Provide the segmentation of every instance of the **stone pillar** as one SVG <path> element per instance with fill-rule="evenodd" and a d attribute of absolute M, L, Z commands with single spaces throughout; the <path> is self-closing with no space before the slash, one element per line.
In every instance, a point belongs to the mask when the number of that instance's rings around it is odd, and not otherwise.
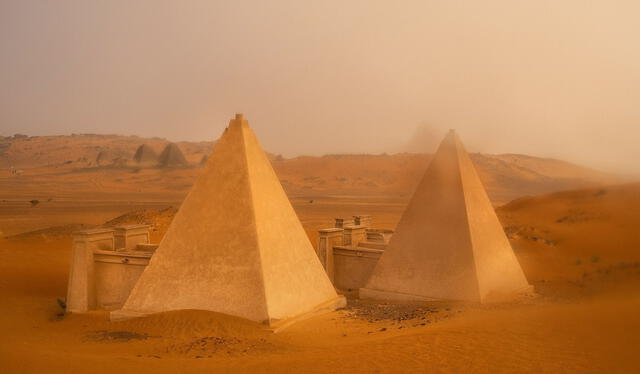
<path fill-rule="evenodd" d="M 363 226 L 344 226 L 343 243 L 344 246 L 357 246 L 359 242 L 364 241 L 366 237 L 366 228 Z"/>
<path fill-rule="evenodd" d="M 85 312 L 95 308 L 95 302 L 96 298 L 95 291 L 94 266 L 94 251 L 98 249 L 103 250 L 114 250 L 114 230 L 110 229 L 97 229 L 74 232 L 73 237 L 72 252 L 71 259 L 66 302 L 68 312 Z"/>
<path fill-rule="evenodd" d="M 102 251 L 98 250 L 94 252 L 94 259 L 95 301 L 96 309 L 113 310 L 122 308 L 131 291 L 151 259 L 153 253 L 149 252 L 135 251 Z"/>
<path fill-rule="evenodd" d="M 360 215 L 358 216 L 354 216 L 354 225 L 359 226 L 363 226 L 366 228 L 370 228 L 371 226 L 371 222 L 372 220 L 371 215 Z"/>
<path fill-rule="evenodd" d="M 353 218 L 336 218 L 335 221 L 335 227 L 338 228 L 343 228 L 346 226 L 350 226 L 354 225 L 354 221 Z"/>
<path fill-rule="evenodd" d="M 114 240 L 115 238 L 115 250 L 124 250 L 131 251 L 136 249 L 137 244 L 148 244 L 150 240 L 149 235 L 149 225 L 124 225 L 115 227 Z"/>
<path fill-rule="evenodd" d="M 343 239 L 343 229 L 337 228 L 331 228 L 319 230 L 319 242 L 317 252 L 319 258 L 329 278 L 333 283 L 334 275 L 334 267 L 333 248 L 336 246 L 342 245 Z"/>

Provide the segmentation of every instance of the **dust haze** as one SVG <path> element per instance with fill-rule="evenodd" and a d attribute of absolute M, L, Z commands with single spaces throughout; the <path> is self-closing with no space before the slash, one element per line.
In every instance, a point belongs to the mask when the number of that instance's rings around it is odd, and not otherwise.
<path fill-rule="evenodd" d="M 640 373 L 640 165 L 640 105 L 639 1 L 595 0 L 380 1 L 58 0 L 0 0 L 0 363 L 1 373 L 378 373 Z"/>
<path fill-rule="evenodd" d="M 393 4 L 382 1 L 319 2 L 191 1 L 187 4 L 163 1 L 57 2 L 16 1 L 0 3 L 0 134 L 42 135 L 78 133 L 114 133 L 165 137 L 172 140 L 210 140 L 216 137 L 234 112 L 245 112 L 267 150 L 289 156 L 306 154 L 422 151 L 411 138 L 427 125 L 436 140 L 424 142 L 428 153 L 448 128 L 457 128 L 471 151 L 494 153 L 520 153 L 559 158 L 603 170 L 638 175 L 639 137 L 640 51 L 637 47 L 639 3 L 631 1 L 491 1 L 484 2 L 408 1 Z"/>

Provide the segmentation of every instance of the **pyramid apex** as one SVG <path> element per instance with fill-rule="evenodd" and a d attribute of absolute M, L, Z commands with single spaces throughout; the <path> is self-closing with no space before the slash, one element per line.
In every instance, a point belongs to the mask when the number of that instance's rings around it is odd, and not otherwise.
<path fill-rule="evenodd" d="M 438 147 L 439 150 L 445 148 L 451 149 L 451 147 L 456 148 L 464 147 L 463 146 L 462 142 L 458 133 L 455 129 L 449 129 L 440 144 L 439 149 Z"/>
<path fill-rule="evenodd" d="M 244 117 L 242 113 L 236 113 L 234 118 L 229 122 L 229 127 L 234 126 L 239 126 L 243 125 L 248 126 L 248 122 Z"/>

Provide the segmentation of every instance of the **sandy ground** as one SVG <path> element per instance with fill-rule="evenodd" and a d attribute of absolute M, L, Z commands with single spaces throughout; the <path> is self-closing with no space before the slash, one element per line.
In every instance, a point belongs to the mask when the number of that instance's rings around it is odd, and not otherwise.
<path fill-rule="evenodd" d="M 111 323 L 103 311 L 80 315 L 65 314 L 57 301 L 65 298 L 72 230 L 106 224 L 145 222 L 153 224 L 152 241 L 159 242 L 177 208 L 201 170 L 197 164 L 212 143 L 180 143 L 181 148 L 193 166 L 182 169 L 96 166 L 95 158 L 98 151 L 129 159 L 139 144 L 146 142 L 159 152 L 166 142 L 156 139 L 111 136 L 32 137 L 4 144 L 0 157 L 0 247 L 0 373 L 64 373 L 163 372 L 172 373 L 225 372 L 366 373 L 405 372 L 470 373 L 524 372 L 539 373 L 640 373 L 640 365 L 634 356 L 640 344 L 640 237 L 636 233 L 640 218 L 640 185 L 595 188 L 534 197 L 525 196 L 610 183 L 620 179 L 556 160 L 517 155 L 472 155 L 495 206 L 519 197 L 497 211 L 530 283 L 534 284 L 539 296 L 505 304 L 482 305 L 446 302 L 414 304 L 375 304 L 359 300 L 350 292 L 348 308 L 301 322 L 275 335 L 255 323 L 214 313 L 198 311 L 169 312 L 135 320 Z M 273 164 L 312 242 L 317 242 L 317 229 L 331 226 L 333 218 L 372 214 L 376 228 L 394 228 L 430 156 L 400 154 L 396 155 L 340 155 L 283 159 L 274 156 Z"/>
<path fill-rule="evenodd" d="M 528 278 L 535 286 L 540 296 L 503 304 L 484 305 L 446 302 L 414 304 L 373 304 L 357 300 L 349 293 L 349 308 L 301 322 L 275 335 L 254 323 L 209 312 L 183 311 L 160 314 L 141 319 L 111 323 L 104 312 L 65 316 L 56 299 L 65 297 L 70 245 L 69 231 L 78 224 L 100 224 L 124 212 L 141 209 L 160 210 L 172 205 L 170 197 L 164 202 L 117 203 L 96 201 L 90 205 L 69 200 L 34 208 L 18 204 L 0 211 L 0 222 L 11 223 L 14 232 L 64 224 L 69 226 L 0 240 L 0 304 L 3 312 L 0 321 L 0 371 L 8 373 L 71 373 L 154 372 L 180 373 L 219 372 L 373 373 L 394 372 L 476 373 L 639 373 L 640 365 L 636 355 L 640 342 L 640 238 L 634 231 L 640 221 L 640 185 L 631 185 L 560 193 L 517 200 L 497 210 Z M 373 214 L 375 227 L 394 228 L 405 205 L 403 199 L 375 197 L 314 197 L 295 197 L 292 202 L 313 241 L 316 228 L 329 226 L 334 217 L 362 214 Z M 157 223 L 153 237 L 157 242 L 170 221 L 170 209 L 165 213 L 151 213 Z M 140 219 L 140 212 L 125 217 Z"/>

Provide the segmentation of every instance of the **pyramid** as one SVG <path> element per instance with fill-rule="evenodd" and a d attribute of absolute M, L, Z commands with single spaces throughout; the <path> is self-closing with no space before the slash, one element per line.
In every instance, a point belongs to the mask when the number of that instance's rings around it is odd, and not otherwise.
<path fill-rule="evenodd" d="M 135 162 L 140 163 L 156 163 L 158 160 L 158 156 L 154 150 L 150 146 L 146 144 L 141 144 L 137 149 L 135 153 L 133 158 Z"/>
<path fill-rule="evenodd" d="M 161 167 L 169 168 L 174 167 L 183 167 L 188 165 L 188 163 L 179 147 L 174 143 L 169 143 L 164 149 L 158 158 L 158 162 Z"/>
<path fill-rule="evenodd" d="M 155 253 L 121 310 L 112 313 L 112 320 L 171 310 L 193 309 L 213 311 L 262 322 L 276 329 L 302 317 L 344 306 L 344 298 L 337 295 L 320 262 L 267 157 L 261 148 L 255 135 L 241 115 L 236 115 L 216 145 L 199 178 L 187 196 Z"/>
<path fill-rule="evenodd" d="M 118 150 L 108 149 L 106 150 L 102 150 L 97 154 L 96 159 L 96 166 L 125 166 L 127 159 L 123 157 L 123 153 Z"/>
<path fill-rule="evenodd" d="M 202 166 L 206 165 L 207 162 L 209 157 L 205 154 L 206 155 L 203 155 L 200 161 L 200 165 Z"/>
<path fill-rule="evenodd" d="M 444 139 L 430 164 L 407 207 L 387 248 L 381 257 L 365 287 L 360 290 L 360 297 L 367 298 L 407 300 L 424 300 L 443 299 L 487 302 L 531 290 L 475 169 L 457 134 L 452 130 Z"/>
<path fill-rule="evenodd" d="M 98 153 L 96 157 L 96 164 L 99 166 L 104 166 L 109 164 L 113 161 L 112 160 L 113 155 L 109 154 L 111 153 L 104 150 Z"/>

